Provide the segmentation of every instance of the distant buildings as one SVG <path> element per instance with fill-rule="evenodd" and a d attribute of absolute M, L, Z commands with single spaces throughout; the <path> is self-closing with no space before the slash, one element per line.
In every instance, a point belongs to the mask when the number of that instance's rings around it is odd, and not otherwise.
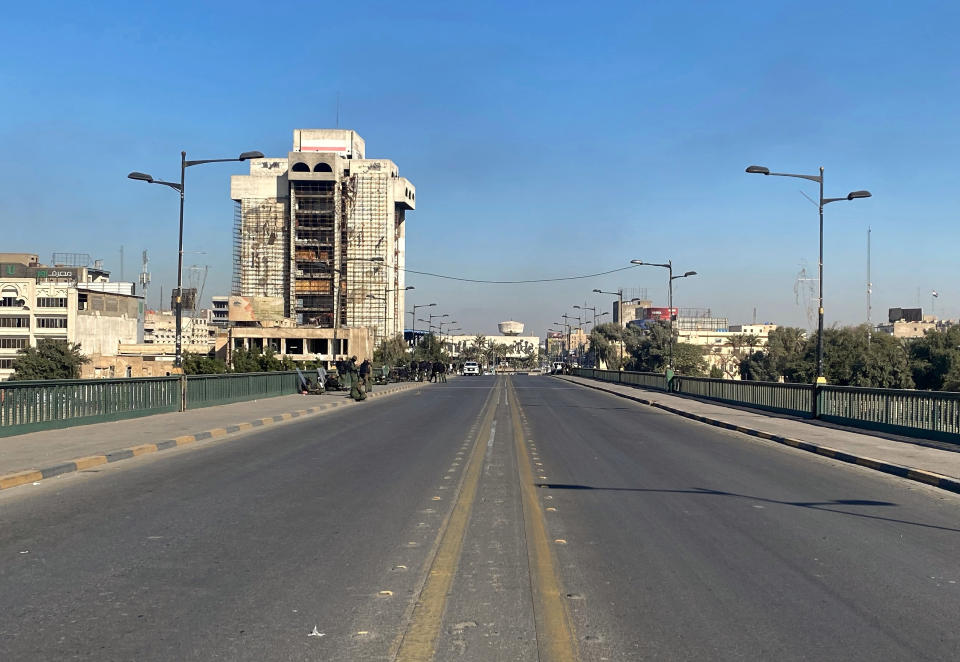
<path fill-rule="evenodd" d="M 82 353 L 94 360 L 84 368 L 84 376 L 96 376 L 96 364 L 99 357 L 117 355 L 121 343 L 136 343 L 142 340 L 143 300 L 135 293 L 135 283 L 109 281 L 110 272 L 103 269 L 99 262 L 92 264 L 40 264 L 38 255 L 26 253 L 0 253 L 0 380 L 9 378 L 13 373 L 13 365 L 20 350 L 36 346 L 41 339 L 60 340 L 81 345 Z"/>

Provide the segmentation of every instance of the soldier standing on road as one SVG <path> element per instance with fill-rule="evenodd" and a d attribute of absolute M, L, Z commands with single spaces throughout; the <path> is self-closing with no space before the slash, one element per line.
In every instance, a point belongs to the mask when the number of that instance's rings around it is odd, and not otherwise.
<path fill-rule="evenodd" d="M 350 396 L 356 401 L 360 401 L 365 399 L 366 395 L 364 387 L 360 380 L 360 376 L 356 362 L 356 356 L 353 356 L 347 363 L 347 371 L 350 375 L 351 381 Z"/>
<path fill-rule="evenodd" d="M 359 367 L 359 375 L 365 391 L 365 392 L 372 392 L 372 367 L 369 360 L 365 359 Z"/>

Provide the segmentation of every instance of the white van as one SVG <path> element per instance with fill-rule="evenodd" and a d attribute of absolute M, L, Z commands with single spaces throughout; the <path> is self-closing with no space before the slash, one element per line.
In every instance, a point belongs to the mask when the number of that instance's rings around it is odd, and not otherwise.
<path fill-rule="evenodd" d="M 481 373 L 478 363 L 473 361 L 464 362 L 463 373 L 464 376 L 471 375 L 475 375 L 479 376 Z"/>

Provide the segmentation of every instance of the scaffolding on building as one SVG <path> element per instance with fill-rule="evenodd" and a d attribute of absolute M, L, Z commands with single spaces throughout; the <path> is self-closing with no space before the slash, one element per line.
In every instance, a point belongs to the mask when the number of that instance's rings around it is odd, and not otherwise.
<path fill-rule="evenodd" d="M 284 201 L 274 198 L 260 199 L 246 199 L 235 202 L 234 210 L 233 261 L 232 294 L 240 296 L 287 298 L 289 278 L 287 266 L 289 259 L 289 244 L 285 241 L 286 207 Z"/>
<path fill-rule="evenodd" d="M 386 265 L 388 233 L 394 220 L 389 173 L 384 171 L 370 171 L 351 178 L 353 182 L 349 213 L 345 214 L 346 226 L 347 319 L 351 325 L 367 327 L 372 330 L 376 343 L 380 341 L 387 332 L 385 319 L 396 289 L 394 283 L 390 282 Z"/>

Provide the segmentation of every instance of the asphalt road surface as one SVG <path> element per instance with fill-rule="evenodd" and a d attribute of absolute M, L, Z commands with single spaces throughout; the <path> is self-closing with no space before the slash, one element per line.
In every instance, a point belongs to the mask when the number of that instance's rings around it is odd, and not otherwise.
<path fill-rule="evenodd" d="M 466 377 L 232 438 L 103 467 L 0 493 L 0 660 L 557 660 L 960 660 L 960 498 L 946 492 L 716 428 L 549 377 Z"/>

